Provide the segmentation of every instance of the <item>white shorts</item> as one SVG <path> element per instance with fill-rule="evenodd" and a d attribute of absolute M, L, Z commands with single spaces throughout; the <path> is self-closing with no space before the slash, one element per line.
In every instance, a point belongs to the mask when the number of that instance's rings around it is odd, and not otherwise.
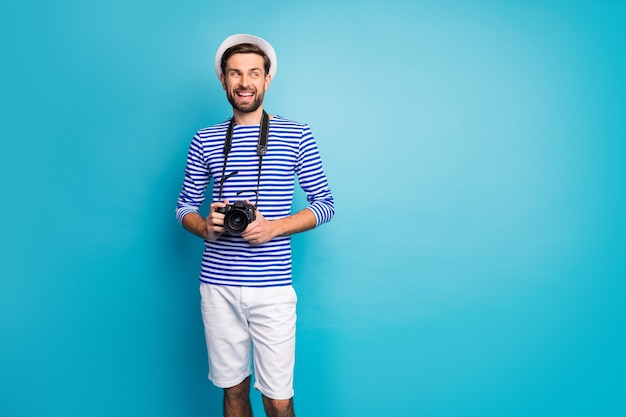
<path fill-rule="evenodd" d="M 209 362 L 209 378 L 217 387 L 226 388 L 235 386 L 252 374 L 252 367 L 254 362 L 255 380 L 254 387 L 267 397 L 273 399 L 289 399 L 293 397 L 293 375 L 295 360 L 295 341 L 297 296 L 292 286 L 267 287 L 241 287 L 216 285 L 201 283 L 200 287 L 201 299 L 201 309 L 204 326 Z"/>

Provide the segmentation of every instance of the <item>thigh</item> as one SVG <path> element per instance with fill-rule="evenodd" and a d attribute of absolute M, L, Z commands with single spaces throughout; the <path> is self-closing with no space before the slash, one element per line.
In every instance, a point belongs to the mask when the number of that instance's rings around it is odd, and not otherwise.
<path fill-rule="evenodd" d="M 258 289 L 253 306 L 250 310 L 249 319 L 250 333 L 252 337 L 254 346 L 254 362 L 256 381 L 255 386 L 262 394 L 272 399 L 288 399 L 293 397 L 293 376 L 295 356 L 296 312 L 297 296 L 292 286 L 283 286 Z"/>
<path fill-rule="evenodd" d="M 214 285 L 202 283 L 200 287 L 201 299 L 201 308 L 208 354 L 209 366 L 209 378 L 217 387 L 228 388 L 236 385 L 252 373 L 252 342 L 248 330 L 247 321 L 240 307 L 240 288 Z"/>

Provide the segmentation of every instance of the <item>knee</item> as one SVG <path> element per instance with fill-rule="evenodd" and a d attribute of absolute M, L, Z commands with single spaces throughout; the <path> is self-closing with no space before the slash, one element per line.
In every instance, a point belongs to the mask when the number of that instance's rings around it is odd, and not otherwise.
<path fill-rule="evenodd" d="M 290 417 L 294 416 L 293 405 L 292 399 L 286 400 L 278 400 L 270 399 L 264 396 L 263 401 L 265 410 L 268 417 Z"/>
<path fill-rule="evenodd" d="M 250 388 L 250 377 L 247 377 L 246 379 L 237 385 L 229 388 L 224 388 L 224 394 L 226 398 L 233 399 L 237 399 L 241 398 L 248 397 Z"/>

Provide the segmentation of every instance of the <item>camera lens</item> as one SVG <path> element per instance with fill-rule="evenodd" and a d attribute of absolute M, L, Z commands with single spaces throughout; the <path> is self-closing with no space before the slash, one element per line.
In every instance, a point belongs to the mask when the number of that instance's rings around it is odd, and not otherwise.
<path fill-rule="evenodd" d="M 232 233 L 239 233 L 243 232 L 246 228 L 248 224 L 248 219 L 245 212 L 237 209 L 233 209 L 225 216 L 224 223 L 226 229 Z"/>

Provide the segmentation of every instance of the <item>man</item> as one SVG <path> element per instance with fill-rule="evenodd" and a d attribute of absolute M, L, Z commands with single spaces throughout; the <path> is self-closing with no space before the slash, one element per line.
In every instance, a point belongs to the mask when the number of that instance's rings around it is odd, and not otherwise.
<path fill-rule="evenodd" d="M 316 143 L 309 127 L 276 115 L 268 116 L 263 107 L 264 95 L 276 73 L 277 61 L 274 49 L 263 39 L 249 35 L 232 35 L 219 46 L 215 59 L 215 69 L 234 112 L 230 120 L 196 132 L 189 149 L 185 177 L 176 212 L 177 218 L 187 230 L 204 239 L 205 243 L 200 278 L 201 306 L 209 360 L 209 378 L 215 385 L 224 389 L 224 416 L 252 416 L 249 397 L 250 379 L 254 366 L 255 388 L 261 392 L 267 416 L 293 416 L 293 376 L 295 353 L 296 294 L 292 286 L 292 268 L 290 235 L 311 229 L 330 220 L 334 213 L 334 205 Z M 291 213 L 296 175 L 310 205 L 295 214 Z M 213 188 L 209 214 L 205 219 L 198 213 L 211 179 Z M 267 147 L 263 142 L 267 134 Z"/>

